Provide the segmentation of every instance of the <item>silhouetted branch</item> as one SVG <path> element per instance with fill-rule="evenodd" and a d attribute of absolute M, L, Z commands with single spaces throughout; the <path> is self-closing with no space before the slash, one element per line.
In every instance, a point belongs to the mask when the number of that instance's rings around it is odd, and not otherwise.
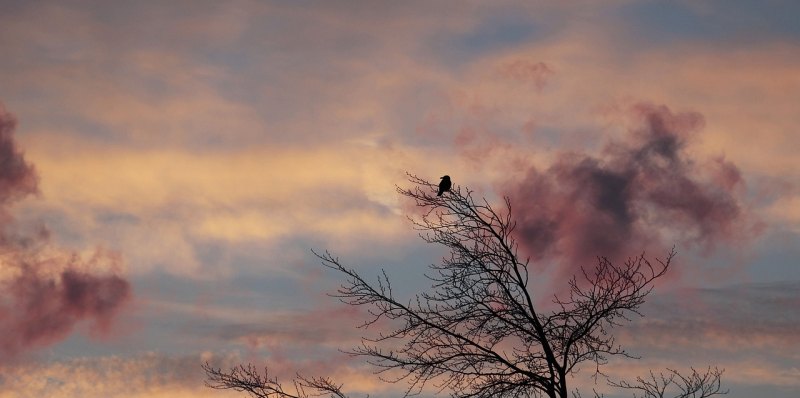
<path fill-rule="evenodd" d="M 609 381 L 610 385 L 615 387 L 634 390 L 634 398 L 704 398 L 716 395 L 723 395 L 729 392 L 721 388 L 721 377 L 724 370 L 709 367 L 703 374 L 692 368 L 690 375 L 683 375 L 674 369 L 667 369 L 667 373 L 661 373 L 657 375 L 651 371 L 648 378 L 637 377 L 636 383 L 629 383 L 625 381 Z"/>
<path fill-rule="evenodd" d="M 262 398 L 305 398 L 321 396 L 328 394 L 332 397 L 347 398 L 341 389 L 342 385 L 335 384 L 332 380 L 326 377 L 308 378 L 298 374 L 292 381 L 291 390 L 286 390 L 276 378 L 269 376 L 268 368 L 264 368 L 263 374 L 259 372 L 257 368 L 251 364 L 236 366 L 225 372 L 206 363 L 201 365 L 207 376 L 205 385 L 214 389 L 229 389 L 241 392 L 246 392 L 253 397 Z"/>

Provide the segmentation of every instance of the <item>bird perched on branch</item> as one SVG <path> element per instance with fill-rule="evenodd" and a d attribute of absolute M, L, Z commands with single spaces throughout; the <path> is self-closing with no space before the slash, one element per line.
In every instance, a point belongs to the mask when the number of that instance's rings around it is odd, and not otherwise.
<path fill-rule="evenodd" d="M 437 196 L 442 196 L 443 193 L 449 191 L 452 185 L 452 183 L 449 176 L 445 175 L 446 176 L 441 177 L 441 181 L 439 185 L 439 188 Z"/>

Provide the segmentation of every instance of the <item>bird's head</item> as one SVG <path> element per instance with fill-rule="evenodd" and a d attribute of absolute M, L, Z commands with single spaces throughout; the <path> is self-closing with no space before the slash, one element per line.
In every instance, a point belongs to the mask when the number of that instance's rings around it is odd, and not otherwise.
<path fill-rule="evenodd" d="M 444 180 L 448 180 L 451 178 L 447 175 L 444 176 L 439 178 Z"/>

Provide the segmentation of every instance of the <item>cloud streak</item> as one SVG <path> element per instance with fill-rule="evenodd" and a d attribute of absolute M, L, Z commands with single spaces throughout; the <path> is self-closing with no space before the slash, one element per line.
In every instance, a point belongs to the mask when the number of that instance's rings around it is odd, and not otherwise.
<path fill-rule="evenodd" d="M 795 350 L 786 350 L 786 347 L 800 347 L 800 338 L 796 332 L 800 324 L 800 314 L 792 310 L 800 304 L 800 281 L 774 283 L 737 285 L 713 289 L 684 289 L 665 294 L 656 294 L 645 309 L 644 318 L 616 332 L 622 343 L 638 350 L 652 350 L 657 349 L 677 355 L 681 352 L 694 352 L 698 350 L 710 350 L 743 354 L 754 356 L 768 354 L 775 358 L 781 357 L 800 361 L 800 354 Z"/>

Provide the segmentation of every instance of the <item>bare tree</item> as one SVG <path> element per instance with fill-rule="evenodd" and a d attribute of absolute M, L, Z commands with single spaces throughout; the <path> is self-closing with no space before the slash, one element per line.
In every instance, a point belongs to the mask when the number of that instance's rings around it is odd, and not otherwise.
<path fill-rule="evenodd" d="M 366 358 L 388 382 L 408 381 L 407 394 L 419 393 L 424 386 L 432 385 L 456 398 L 521 397 L 579 397 L 581 393 L 568 387 L 572 375 L 583 365 L 591 365 L 596 376 L 602 376 L 601 368 L 613 356 L 634 358 L 615 342 L 611 329 L 637 315 L 655 280 L 666 273 L 675 254 L 673 249 L 664 259 L 651 262 L 643 254 L 618 265 L 601 256 L 596 265 L 571 278 L 567 295 L 553 298 L 554 310 L 540 311 L 532 293 L 530 263 L 519 256 L 509 198 L 505 198 L 502 211 L 495 210 L 486 199 L 475 200 L 471 190 L 454 187 L 445 196 L 435 196 L 439 187 L 410 174 L 411 189 L 397 188 L 400 195 L 413 199 L 424 212 L 411 220 L 425 242 L 445 245 L 451 253 L 438 264 L 431 266 L 432 289 L 407 300 L 394 296 L 389 278 L 383 272 L 375 283 L 369 282 L 330 253 L 315 253 L 327 267 L 343 274 L 347 281 L 332 295 L 349 305 L 366 307 L 371 317 L 361 327 L 372 328 L 383 318 L 396 328 L 382 331 L 375 338 L 362 338 L 362 344 L 349 353 Z M 673 370 L 650 379 L 639 378 L 635 383 L 609 382 L 612 386 L 659 398 L 673 389 L 677 398 L 703 398 L 727 392 L 720 389 L 721 371 L 716 369 L 684 376 Z M 245 372 L 210 372 L 209 376 L 221 389 L 254 384 L 265 386 L 278 398 L 299 398 L 283 391 L 276 380 Z M 341 397 L 341 390 L 322 389 L 299 376 L 294 384 L 305 382 L 319 392 L 331 392 Z"/>

